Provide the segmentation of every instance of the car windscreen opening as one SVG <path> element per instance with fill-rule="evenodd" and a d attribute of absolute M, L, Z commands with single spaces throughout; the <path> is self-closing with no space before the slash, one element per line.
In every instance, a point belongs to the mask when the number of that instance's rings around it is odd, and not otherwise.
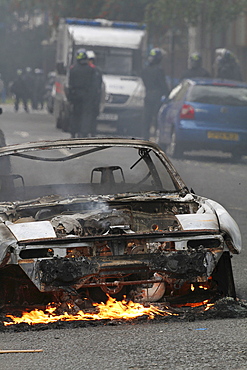
<path fill-rule="evenodd" d="M 1 200 L 24 200 L 33 199 L 45 196 L 52 196 L 56 195 L 69 196 L 77 195 L 112 194 L 155 191 L 172 192 L 177 190 L 170 175 L 165 166 L 154 151 L 136 148 L 112 146 L 112 147 L 89 146 L 82 148 L 63 148 L 59 149 L 39 150 L 17 153 L 8 157 L 4 157 L 0 158 L 0 162 L 4 164 L 2 173 L 0 177 L 0 194 Z"/>

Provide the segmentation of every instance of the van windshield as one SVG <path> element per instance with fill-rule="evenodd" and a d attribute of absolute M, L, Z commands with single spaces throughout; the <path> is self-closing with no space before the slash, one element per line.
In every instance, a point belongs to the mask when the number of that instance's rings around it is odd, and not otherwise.
<path fill-rule="evenodd" d="M 101 70 L 103 74 L 119 75 L 126 76 L 133 76 L 137 75 L 134 56 L 135 54 L 133 50 L 129 49 L 120 48 L 100 47 L 95 47 L 92 49 L 95 53 L 96 57 L 96 64 Z M 85 48 L 88 49 L 88 47 Z"/>

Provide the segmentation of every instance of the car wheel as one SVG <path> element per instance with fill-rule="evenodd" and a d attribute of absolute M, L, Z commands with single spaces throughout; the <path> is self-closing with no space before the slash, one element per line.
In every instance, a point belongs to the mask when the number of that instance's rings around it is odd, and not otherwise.
<path fill-rule="evenodd" d="M 160 134 L 160 130 L 158 129 L 157 128 L 155 139 L 155 141 L 164 152 L 166 152 L 167 145 L 163 142 L 161 141 L 160 136 L 161 138 Z"/>
<path fill-rule="evenodd" d="M 170 143 L 167 146 L 166 153 L 170 156 L 176 158 L 181 157 L 183 155 L 183 151 L 182 147 L 178 145 L 175 131 L 173 131 L 172 134 Z"/>
<path fill-rule="evenodd" d="M 2 130 L 0 130 L 0 147 L 6 146 L 6 143 L 4 134 Z"/>
<path fill-rule="evenodd" d="M 235 151 L 237 152 L 232 152 L 232 161 L 235 162 L 240 162 L 242 158 L 243 155 L 239 152 Z"/>
<path fill-rule="evenodd" d="M 230 253 L 228 252 L 223 252 L 223 253 L 218 263 L 212 276 L 214 281 L 216 281 L 218 288 L 219 293 L 229 297 L 236 298 L 236 294 L 234 281 L 232 269 Z"/>

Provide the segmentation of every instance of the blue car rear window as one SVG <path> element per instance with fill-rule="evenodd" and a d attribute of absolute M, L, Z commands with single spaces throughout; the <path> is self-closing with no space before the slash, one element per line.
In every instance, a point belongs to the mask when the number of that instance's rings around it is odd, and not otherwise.
<path fill-rule="evenodd" d="M 188 95 L 186 100 L 191 102 L 195 102 L 207 104 L 221 105 L 240 106 L 247 106 L 247 88 L 241 87 L 221 85 L 195 85 L 190 91 Z"/>

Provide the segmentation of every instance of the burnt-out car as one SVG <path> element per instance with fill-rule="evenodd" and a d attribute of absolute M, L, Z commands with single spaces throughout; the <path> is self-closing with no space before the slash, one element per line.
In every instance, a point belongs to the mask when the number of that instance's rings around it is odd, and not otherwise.
<path fill-rule="evenodd" d="M 55 302 L 72 301 L 80 307 L 90 302 L 105 301 L 109 295 L 119 299 L 126 297 L 138 301 L 172 301 L 188 295 L 193 290 L 209 290 L 221 296 L 236 296 L 230 258 L 232 254 L 239 254 L 241 247 L 241 238 L 238 226 L 225 209 L 216 202 L 191 193 L 167 157 L 156 144 L 140 140 L 111 138 L 73 139 L 12 145 L 0 148 L 1 173 L 0 178 L 0 306 L 44 304 Z"/>

